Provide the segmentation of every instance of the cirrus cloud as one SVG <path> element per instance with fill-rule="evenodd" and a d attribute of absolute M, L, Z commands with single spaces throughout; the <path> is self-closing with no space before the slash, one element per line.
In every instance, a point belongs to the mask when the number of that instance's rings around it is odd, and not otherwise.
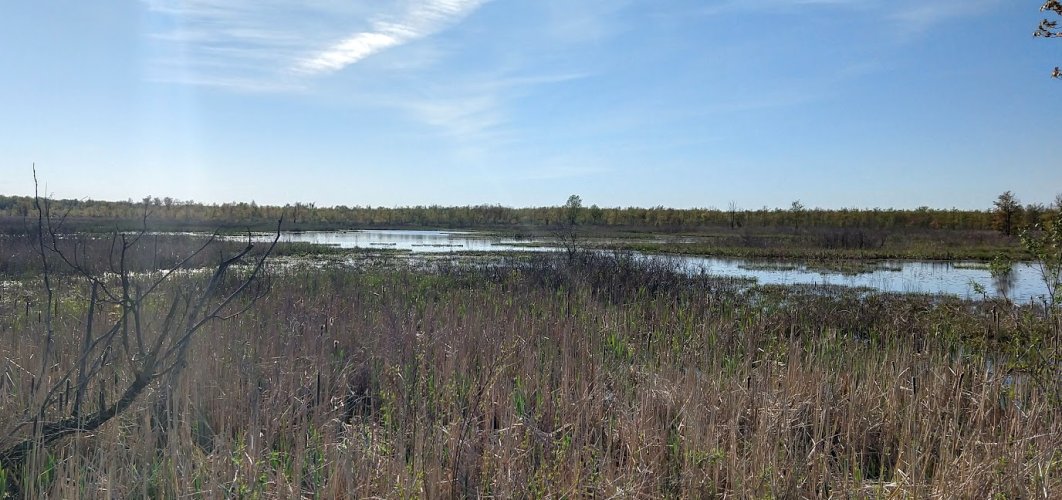
<path fill-rule="evenodd" d="M 296 68 L 299 72 L 311 74 L 324 74 L 336 71 L 386 49 L 435 34 L 459 21 L 484 4 L 488 0 L 429 0 L 416 3 L 400 16 L 394 17 L 387 17 L 374 21 L 370 31 L 356 33 L 312 56 L 299 61 Z"/>
<path fill-rule="evenodd" d="M 362 1 L 309 0 L 304 2 L 284 0 L 142 0 L 150 15 L 147 30 L 156 43 L 149 67 L 148 80 L 211 86 L 250 91 L 273 90 L 295 90 L 303 87 L 310 78 L 328 75 L 385 50 L 429 37 L 456 25 L 490 0 L 410 0 L 399 4 Z"/>

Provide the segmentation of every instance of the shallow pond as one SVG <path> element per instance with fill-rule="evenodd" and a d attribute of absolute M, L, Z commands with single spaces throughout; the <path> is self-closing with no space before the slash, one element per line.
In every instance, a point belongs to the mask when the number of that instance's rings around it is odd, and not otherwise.
<path fill-rule="evenodd" d="M 976 263 L 916 261 L 890 261 L 874 263 L 857 273 L 812 267 L 803 262 L 769 261 L 724 258 L 669 256 L 691 271 L 704 271 L 713 275 L 755 278 L 759 284 L 821 284 L 868 288 L 887 292 L 947 294 L 968 298 L 981 298 L 974 290 L 974 283 L 983 287 L 991 297 L 1003 293 L 1016 302 L 1040 301 L 1046 292 L 1038 269 L 1028 263 L 1015 265 L 1010 277 L 1004 282 L 995 281 L 987 269 Z M 362 230 L 355 231 L 283 232 L 280 237 L 283 242 L 304 242 L 350 248 L 394 249 L 416 253 L 465 252 L 538 251 L 557 250 L 553 247 L 534 246 L 534 242 L 494 237 L 474 232 L 403 230 Z"/>
<path fill-rule="evenodd" d="M 909 293 L 945 294 L 974 299 L 982 297 L 975 292 L 974 284 L 982 286 L 990 297 L 999 296 L 1001 292 L 1014 301 L 1024 303 L 1041 300 L 1046 292 L 1038 269 L 1027 263 L 1016 264 L 1013 268 L 1011 275 L 1006 281 L 999 281 L 993 278 L 988 270 L 965 262 L 903 261 L 890 261 L 880 262 L 876 269 L 856 274 L 812 268 L 804 264 L 791 262 L 780 265 L 739 259 L 683 257 L 682 261 L 693 269 L 702 270 L 715 275 L 748 277 L 756 279 L 759 284 L 819 284 L 864 287 L 880 291 Z"/>

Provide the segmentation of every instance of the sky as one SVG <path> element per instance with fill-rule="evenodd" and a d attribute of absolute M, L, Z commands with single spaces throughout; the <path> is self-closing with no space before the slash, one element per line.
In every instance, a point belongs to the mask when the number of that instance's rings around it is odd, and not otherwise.
<path fill-rule="evenodd" d="M 319 206 L 505 205 L 519 207 L 563 204 L 573 192 L 587 205 L 739 208 L 787 207 L 796 199 L 809 208 L 987 208 L 1006 189 L 1025 203 L 1051 201 L 1062 189 L 1057 118 L 1062 116 L 1062 82 L 1049 76 L 1062 61 L 1062 41 L 1031 36 L 1042 17 L 1039 0 L 186 0 L 129 0 L 110 2 L 56 1 L 6 2 L 0 21 L 0 194 L 32 195 L 34 164 L 44 193 L 59 198 L 122 200 L 154 196 L 213 203 L 253 200 L 260 204 L 314 203 Z"/>

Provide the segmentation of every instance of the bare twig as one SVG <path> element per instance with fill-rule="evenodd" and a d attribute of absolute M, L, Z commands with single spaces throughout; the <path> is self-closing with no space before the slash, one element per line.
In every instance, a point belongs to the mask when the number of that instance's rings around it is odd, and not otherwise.
<path fill-rule="evenodd" d="M 130 237 L 117 231 L 112 238 L 108 261 L 117 278 L 117 289 L 109 286 L 109 280 L 91 270 L 77 255 L 77 242 L 71 256 L 60 247 L 59 224 L 53 224 L 47 199 L 37 194 L 35 200 L 38 216 L 37 248 L 43 267 L 43 284 L 47 301 L 42 319 L 45 330 L 38 370 L 31 385 L 33 406 L 25 424 L 15 427 L 17 431 L 32 421 L 34 432 L 0 451 L 0 466 L 13 471 L 27 459 L 31 451 L 72 434 L 94 430 L 125 410 L 164 373 L 176 378 L 185 363 L 186 355 L 195 333 L 212 320 L 229 318 L 247 310 L 263 295 L 261 288 L 244 307 L 227 313 L 227 309 L 255 283 L 260 282 L 264 263 L 279 241 L 281 220 L 271 245 L 257 259 L 253 268 L 232 291 L 220 296 L 218 292 L 230 268 L 249 254 L 253 248 L 252 243 L 235 255 L 221 261 L 204 287 L 197 293 L 176 290 L 161 324 L 153 325 L 145 315 L 147 302 L 173 274 L 203 252 L 216 239 L 216 233 L 189 255 L 157 277 L 144 284 L 133 276 L 128 254 L 147 232 L 146 220 L 150 213 L 145 204 L 144 222 L 140 231 Z M 59 259 L 87 281 L 90 289 L 86 321 L 74 364 L 51 384 L 49 390 L 40 397 L 54 353 L 54 309 L 58 306 L 53 280 L 52 258 Z M 112 403 L 107 403 L 101 374 L 116 363 L 128 365 L 132 378 Z M 117 314 L 102 334 L 96 335 L 96 323 L 104 303 L 118 308 Z M 99 390 L 99 403 L 95 411 L 85 412 L 84 405 L 92 390 Z"/>

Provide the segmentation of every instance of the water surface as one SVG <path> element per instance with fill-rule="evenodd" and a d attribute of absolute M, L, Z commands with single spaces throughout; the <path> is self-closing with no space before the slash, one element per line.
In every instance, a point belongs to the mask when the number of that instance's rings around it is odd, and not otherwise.
<path fill-rule="evenodd" d="M 402 250 L 417 253 L 462 252 L 466 251 L 489 252 L 512 251 L 535 251 L 552 250 L 552 248 L 527 246 L 527 242 L 490 236 L 474 232 L 426 230 L 358 230 L 354 231 L 326 231 L 282 232 L 280 242 L 303 242 L 333 246 L 341 248 L 366 248 Z"/>
<path fill-rule="evenodd" d="M 818 284 L 863 287 L 886 292 L 946 294 L 975 299 L 982 297 L 975 291 L 975 284 L 984 287 L 990 297 L 1004 295 L 1017 302 L 1043 301 L 1046 291 L 1038 269 L 1030 263 L 1016 264 L 1009 278 L 1002 282 L 993 278 L 988 270 L 974 263 L 921 261 L 893 261 L 879 262 L 873 271 L 856 274 L 813 268 L 802 262 L 705 257 L 669 256 L 690 271 L 704 271 L 713 275 L 754 278 L 759 284 Z M 286 242 L 305 242 L 347 248 L 395 249 L 415 253 L 529 251 L 558 250 L 554 247 L 529 245 L 528 241 L 494 237 L 475 232 L 407 230 L 360 230 L 356 231 L 329 231 L 283 232 L 280 240 Z"/>
<path fill-rule="evenodd" d="M 869 288 L 879 291 L 909 293 L 945 294 L 974 299 L 983 298 L 975 290 L 974 283 L 984 288 L 990 298 L 1004 294 L 1012 300 L 1024 303 L 1043 300 L 1047 294 L 1038 268 L 1029 263 L 1018 263 L 1012 269 L 1011 276 L 1005 281 L 995 280 L 989 271 L 969 262 L 909 261 L 880 261 L 878 269 L 868 272 L 853 274 L 815 269 L 798 262 L 770 262 L 771 266 L 761 266 L 765 261 L 703 257 L 681 257 L 682 261 L 692 269 L 703 270 L 714 275 L 747 277 L 756 279 L 759 284 L 819 284 Z"/>

